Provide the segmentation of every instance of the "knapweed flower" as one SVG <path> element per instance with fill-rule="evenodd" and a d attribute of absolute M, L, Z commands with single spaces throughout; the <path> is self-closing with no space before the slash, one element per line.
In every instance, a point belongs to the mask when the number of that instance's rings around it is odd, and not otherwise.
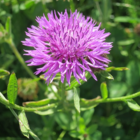
<path fill-rule="evenodd" d="M 63 84 L 65 76 L 68 83 L 70 84 L 70 80 L 72 75 L 76 78 L 76 80 L 80 83 L 79 79 L 86 81 L 85 72 L 88 71 L 96 81 L 95 71 L 104 70 L 108 65 L 110 61 L 106 56 L 109 52 L 112 46 L 110 42 L 105 42 L 105 38 L 111 34 L 109 33 L 104 33 L 104 29 L 99 31 L 100 25 L 96 26 L 95 27 L 96 23 L 90 17 L 84 18 L 86 17 L 76 11 L 74 13 L 70 12 L 70 16 L 69 17 L 66 9 L 64 13 L 56 13 L 55 11 L 48 14 L 48 21 L 44 14 L 42 17 L 37 17 L 36 20 L 39 24 L 38 27 L 32 26 L 27 30 L 26 35 L 30 38 L 26 38 L 25 41 L 22 41 L 23 45 L 35 48 L 32 50 L 25 50 L 26 54 L 33 58 L 25 62 L 27 62 L 29 66 L 37 66 L 41 65 L 41 67 L 37 69 L 36 74 L 43 72 L 47 83 L 51 83 L 58 72 L 61 74 L 61 81 Z"/>

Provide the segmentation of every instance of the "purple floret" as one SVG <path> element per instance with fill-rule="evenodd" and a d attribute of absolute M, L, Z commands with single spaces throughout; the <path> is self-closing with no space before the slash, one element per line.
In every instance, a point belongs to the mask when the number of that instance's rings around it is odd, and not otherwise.
<path fill-rule="evenodd" d="M 90 17 L 86 17 L 76 11 L 74 13 L 70 12 L 70 16 L 69 17 L 66 9 L 64 13 L 58 13 L 58 17 L 55 11 L 48 14 L 48 21 L 44 14 L 42 17 L 37 17 L 36 20 L 40 26 L 37 27 L 32 25 L 31 28 L 28 28 L 28 32 L 25 34 L 30 38 L 26 38 L 25 41 L 22 41 L 23 45 L 35 48 L 32 50 L 25 50 L 26 54 L 33 58 L 25 62 L 30 64 L 27 66 L 37 66 L 41 65 L 41 67 L 37 69 L 36 74 L 43 72 L 45 76 L 46 80 L 48 84 L 52 82 L 58 72 L 61 74 L 61 81 L 63 84 L 65 76 L 69 85 L 72 74 L 76 79 L 80 83 L 79 79 L 86 81 L 85 72 L 88 71 L 96 81 L 95 71 L 100 69 L 104 71 L 110 61 L 106 56 L 109 52 L 112 46 L 110 42 L 105 42 L 105 38 L 111 34 L 109 33 L 104 33 L 105 30 L 99 30 L 100 24 L 97 26 L 95 26 L 96 23 Z"/>

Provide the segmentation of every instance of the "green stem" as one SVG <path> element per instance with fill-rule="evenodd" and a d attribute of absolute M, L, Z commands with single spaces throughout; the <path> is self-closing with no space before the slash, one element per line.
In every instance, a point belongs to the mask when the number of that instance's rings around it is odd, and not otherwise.
<path fill-rule="evenodd" d="M 82 105 L 80 106 L 84 106 L 88 107 L 93 106 L 96 104 L 103 103 L 112 102 L 116 102 L 125 101 L 126 99 L 130 99 L 140 96 L 140 92 L 136 92 L 138 93 L 134 93 L 134 94 L 122 97 L 115 98 L 99 99 L 95 99 L 97 100 L 93 99 L 91 100 L 81 99 L 81 103 Z M 0 93 L 0 102 L 6 106 L 9 107 L 19 110 L 24 110 L 28 112 L 31 112 L 45 110 L 54 108 L 58 105 L 54 104 L 47 105 L 40 107 L 31 107 L 33 108 L 28 107 L 24 107 L 14 104 L 10 104 L 8 100 L 1 94 L 3 93 Z"/>
<path fill-rule="evenodd" d="M 7 40 L 7 42 L 12 50 L 19 61 L 28 73 L 33 79 L 36 78 L 37 78 L 29 68 L 28 66 L 27 68 L 27 66 L 24 61 L 24 60 L 18 51 L 12 39 L 11 38 Z M 39 87 L 43 90 L 45 90 L 44 86 L 38 81 Z"/>
<path fill-rule="evenodd" d="M 58 105 L 56 103 L 54 104 L 47 105 L 39 107 L 31 107 L 33 108 L 29 107 L 24 107 L 14 104 L 9 103 L 9 102 L 2 94 L 1 92 L 0 94 L 0 102 L 6 106 L 7 107 L 13 108 L 19 110 L 23 110 L 27 112 L 31 112 L 45 110 L 51 109 L 56 107 Z"/>
<path fill-rule="evenodd" d="M 9 107 L 10 110 L 17 120 L 19 121 L 19 119 L 15 111 Z"/>
<path fill-rule="evenodd" d="M 21 56 L 16 47 L 13 41 L 11 40 L 13 39 L 10 39 L 7 41 L 10 47 L 16 56 L 19 61 L 28 73 L 32 78 L 36 78 L 36 77 L 33 73 L 27 66 L 24 61 L 24 60 Z"/>
<path fill-rule="evenodd" d="M 56 98 L 60 100 L 61 98 L 58 93 L 56 93 L 53 89 L 51 85 L 50 87 L 52 91 L 56 97 Z"/>
<path fill-rule="evenodd" d="M 103 99 L 99 99 L 95 100 L 95 99 L 90 100 L 82 99 L 80 100 L 84 103 L 85 102 L 87 102 L 87 105 L 93 105 L 101 103 L 113 102 L 117 102 L 124 101 L 127 99 L 130 99 L 140 96 L 140 92 L 136 92 L 138 93 L 134 93 L 134 94 L 122 97 L 112 98 Z"/>
<path fill-rule="evenodd" d="M 64 96 L 65 92 L 65 81 L 64 79 L 64 83 L 61 84 L 62 93 Z"/>
<path fill-rule="evenodd" d="M 57 90 L 58 88 L 58 93 L 61 100 L 64 100 L 65 98 L 65 92 L 66 86 L 65 88 L 66 84 L 65 86 L 66 81 L 65 80 L 66 80 L 65 78 L 63 83 L 60 81 L 59 82 L 58 86 Z"/>

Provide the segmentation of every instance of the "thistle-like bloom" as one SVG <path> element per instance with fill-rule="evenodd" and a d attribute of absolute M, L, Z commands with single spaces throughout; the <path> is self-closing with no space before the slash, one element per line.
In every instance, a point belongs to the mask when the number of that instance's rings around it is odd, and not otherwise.
<path fill-rule="evenodd" d="M 109 33 L 104 33 L 104 30 L 99 30 L 100 26 L 94 26 L 97 24 L 90 17 L 84 18 L 86 17 L 76 11 L 74 13 L 70 12 L 70 16 L 69 17 L 66 9 L 64 13 L 58 13 L 58 16 L 55 11 L 48 14 L 48 21 L 44 14 L 41 18 L 37 17 L 36 21 L 37 21 L 39 25 L 38 27 L 32 26 L 28 30 L 26 34 L 29 38 L 25 39 L 25 41 L 22 41 L 23 45 L 35 48 L 32 50 L 25 50 L 26 54 L 33 58 L 25 62 L 27 62 L 29 66 L 37 66 L 41 65 L 41 67 L 37 69 L 36 74 L 43 72 L 47 83 L 51 83 L 55 77 L 57 73 L 61 73 L 61 81 L 63 84 L 65 76 L 70 85 L 70 79 L 72 75 L 76 78 L 76 80 L 80 83 L 79 79 L 86 81 L 85 72 L 88 71 L 92 76 L 96 80 L 95 72 L 101 70 L 105 70 L 105 69 L 110 61 L 106 56 L 109 52 L 112 46 L 110 42 L 105 42 L 105 38 L 111 34 Z"/>

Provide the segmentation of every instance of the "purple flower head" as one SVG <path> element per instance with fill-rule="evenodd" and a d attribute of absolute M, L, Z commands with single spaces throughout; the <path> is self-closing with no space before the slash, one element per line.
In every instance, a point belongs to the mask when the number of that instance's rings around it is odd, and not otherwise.
<path fill-rule="evenodd" d="M 31 28 L 28 28 L 28 32 L 25 34 L 30 38 L 26 38 L 25 41 L 22 41 L 23 45 L 35 48 L 32 50 L 25 50 L 26 54 L 33 58 L 27 61 L 29 66 L 33 66 L 44 65 L 40 67 L 42 68 L 38 68 L 35 74 L 44 73 L 47 83 L 51 83 L 58 72 L 61 74 L 61 81 L 63 84 L 65 76 L 68 83 L 70 84 L 70 79 L 72 75 L 76 78 L 76 80 L 80 83 L 79 79 L 86 81 L 85 72 L 88 71 L 96 81 L 95 71 L 101 70 L 105 70 L 105 68 L 110 61 L 106 56 L 109 52 L 112 46 L 110 42 L 105 42 L 105 38 L 111 34 L 109 33 L 104 33 L 105 30 L 99 30 L 100 26 L 95 26 L 96 23 L 90 17 L 86 17 L 76 11 L 74 13 L 70 12 L 70 16 L 69 17 L 66 9 L 64 13 L 58 13 L 58 17 L 55 11 L 48 14 L 48 21 L 44 15 L 40 18 L 38 16 L 36 20 L 40 26 L 36 27 L 32 25 Z"/>

